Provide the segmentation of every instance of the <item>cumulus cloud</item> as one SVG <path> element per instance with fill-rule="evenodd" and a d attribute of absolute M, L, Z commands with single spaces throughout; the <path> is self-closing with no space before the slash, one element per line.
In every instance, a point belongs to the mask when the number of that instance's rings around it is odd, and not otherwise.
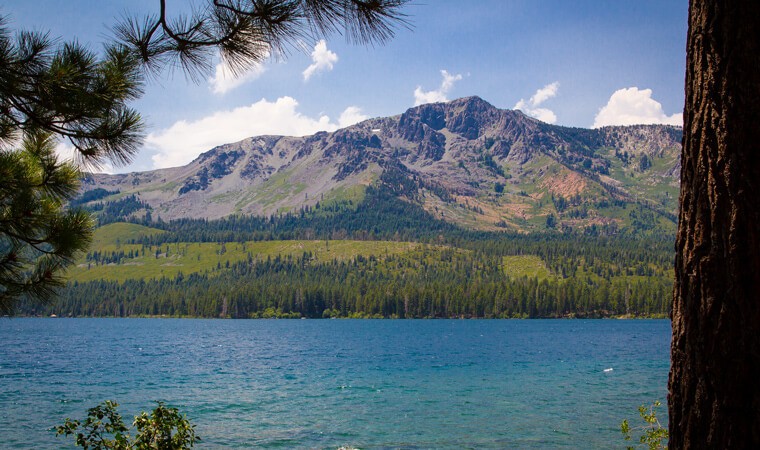
<path fill-rule="evenodd" d="M 355 106 L 349 106 L 343 111 L 338 120 L 339 127 L 343 128 L 357 123 L 365 120 L 369 118 L 361 112 L 361 109 Z"/>
<path fill-rule="evenodd" d="M 437 90 L 429 91 L 423 91 L 421 87 L 419 86 L 415 89 L 414 94 L 415 101 L 414 106 L 418 106 L 427 103 L 444 102 L 448 101 L 447 96 L 448 92 L 453 88 L 455 82 L 461 80 L 462 76 L 461 74 L 453 75 L 449 74 L 446 70 L 441 70 L 442 78 L 442 82 L 440 86 Z"/>
<path fill-rule="evenodd" d="M 226 63 L 222 62 L 216 65 L 214 76 L 208 79 L 212 92 L 216 94 L 223 94 L 238 87 L 243 84 L 257 79 L 267 70 L 263 64 L 256 64 L 246 72 L 235 76 L 229 66 Z"/>
<path fill-rule="evenodd" d="M 520 110 L 526 114 L 544 122 L 552 124 L 556 122 L 557 118 L 554 112 L 547 108 L 540 107 L 541 104 L 557 95 L 560 83 L 555 81 L 537 90 L 529 100 L 521 99 L 516 103 L 513 109 Z"/>
<path fill-rule="evenodd" d="M 600 109 L 594 120 L 593 128 L 611 125 L 660 124 L 677 125 L 683 125 L 683 116 L 681 112 L 668 116 L 664 112 L 661 104 L 652 98 L 652 89 L 639 90 L 636 86 L 617 90 L 611 96 L 607 104 Z"/>
<path fill-rule="evenodd" d="M 316 72 L 331 71 L 338 60 L 337 54 L 327 49 L 326 40 L 320 40 L 315 46 L 311 54 L 312 62 L 303 72 L 304 81 L 308 81 Z"/>
<path fill-rule="evenodd" d="M 325 114 L 315 118 L 305 116 L 297 111 L 298 103 L 293 97 L 280 97 L 274 102 L 263 99 L 253 104 L 225 111 L 220 111 L 195 121 L 178 121 L 168 128 L 148 135 L 146 139 L 146 149 L 155 153 L 152 158 L 154 168 L 176 167 L 190 162 L 201 153 L 221 144 L 234 142 L 248 137 L 260 135 L 277 135 L 300 136 L 312 134 L 318 131 L 332 131 L 366 119 L 359 108 L 351 105 L 343 111 L 336 124 Z"/>

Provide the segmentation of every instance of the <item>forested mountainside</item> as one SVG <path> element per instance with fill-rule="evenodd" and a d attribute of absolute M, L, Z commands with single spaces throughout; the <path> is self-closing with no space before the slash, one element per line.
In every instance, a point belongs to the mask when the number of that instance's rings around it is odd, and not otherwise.
<path fill-rule="evenodd" d="M 92 248 L 69 273 L 71 281 L 58 301 L 47 306 L 24 304 L 21 314 L 71 316 L 280 317 L 555 317 L 666 316 L 670 307 L 681 129 L 663 126 L 610 127 L 594 130 L 550 126 L 515 111 L 500 110 L 475 97 L 413 108 L 396 117 L 372 119 L 336 132 L 303 137 L 256 137 L 210 150 L 185 167 L 120 175 L 93 175 L 87 178 L 82 194 L 69 206 L 93 211 L 100 225 Z"/>
<path fill-rule="evenodd" d="M 28 315 L 88 316 L 251 317 L 598 317 L 625 316 L 664 317 L 669 311 L 672 288 L 673 235 L 629 230 L 610 236 L 587 232 L 552 232 L 525 234 L 465 230 L 434 218 L 391 196 L 385 202 L 375 197 L 371 214 L 358 210 L 322 217 L 310 213 L 279 218 L 233 218 L 215 221 L 183 220 L 156 223 L 163 229 L 128 223 L 111 223 L 98 229 L 93 247 L 70 272 L 71 281 L 58 301 L 47 306 L 25 305 L 21 312 Z"/>

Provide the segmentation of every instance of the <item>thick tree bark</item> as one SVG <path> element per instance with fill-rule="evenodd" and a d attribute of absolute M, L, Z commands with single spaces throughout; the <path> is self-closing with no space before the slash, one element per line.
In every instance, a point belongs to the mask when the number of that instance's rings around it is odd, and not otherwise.
<path fill-rule="evenodd" d="M 670 448 L 760 448 L 760 0 L 692 0 L 690 4 L 680 204 L 673 311 L 672 365 L 669 382 Z"/>

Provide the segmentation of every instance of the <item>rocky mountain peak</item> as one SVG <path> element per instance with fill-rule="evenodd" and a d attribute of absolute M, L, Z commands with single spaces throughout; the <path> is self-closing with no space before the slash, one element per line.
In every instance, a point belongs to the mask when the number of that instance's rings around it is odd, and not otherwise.
<path fill-rule="evenodd" d="M 119 191 L 121 196 L 134 194 L 153 208 L 152 216 L 167 219 L 183 217 L 217 218 L 233 214 L 270 215 L 360 198 L 368 185 L 387 185 L 392 192 L 447 220 L 477 228 L 529 228 L 542 223 L 534 218 L 552 214 L 569 226 L 618 223 L 627 212 L 617 210 L 608 218 L 603 209 L 637 202 L 667 217 L 673 216 L 677 197 L 681 129 L 674 127 L 656 126 L 610 127 L 594 130 L 548 125 L 517 111 L 499 109 L 477 96 L 413 107 L 398 116 L 371 119 L 333 132 L 321 132 L 305 137 L 260 136 L 214 147 L 184 167 L 140 173 L 92 177 L 85 189 L 101 188 L 109 192 Z"/>
<path fill-rule="evenodd" d="M 446 128 L 450 131 L 461 135 L 467 139 L 477 139 L 480 134 L 480 130 L 483 125 L 487 125 L 499 116 L 499 110 L 489 103 L 476 96 L 472 96 L 443 103 L 433 103 L 421 105 L 409 109 L 401 116 L 400 127 L 418 123 L 423 124 L 436 131 Z"/>

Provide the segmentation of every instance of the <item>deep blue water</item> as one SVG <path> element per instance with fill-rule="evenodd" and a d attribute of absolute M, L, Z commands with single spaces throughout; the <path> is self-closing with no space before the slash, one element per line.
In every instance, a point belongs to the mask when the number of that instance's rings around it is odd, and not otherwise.
<path fill-rule="evenodd" d="M 161 399 L 189 415 L 203 441 L 198 448 L 230 447 L 297 448 L 336 448 L 343 445 L 365 448 L 607 448 L 623 446 L 618 426 L 623 418 L 635 419 L 637 405 L 665 399 L 669 356 L 670 322 L 665 320 L 430 320 L 248 320 L 98 319 L 1 319 L 0 324 L 0 448 L 69 448 L 71 441 L 54 435 L 52 428 L 66 417 L 83 418 L 87 409 L 106 399 L 116 400 L 125 419 L 154 406 L 153 401 Z"/>

